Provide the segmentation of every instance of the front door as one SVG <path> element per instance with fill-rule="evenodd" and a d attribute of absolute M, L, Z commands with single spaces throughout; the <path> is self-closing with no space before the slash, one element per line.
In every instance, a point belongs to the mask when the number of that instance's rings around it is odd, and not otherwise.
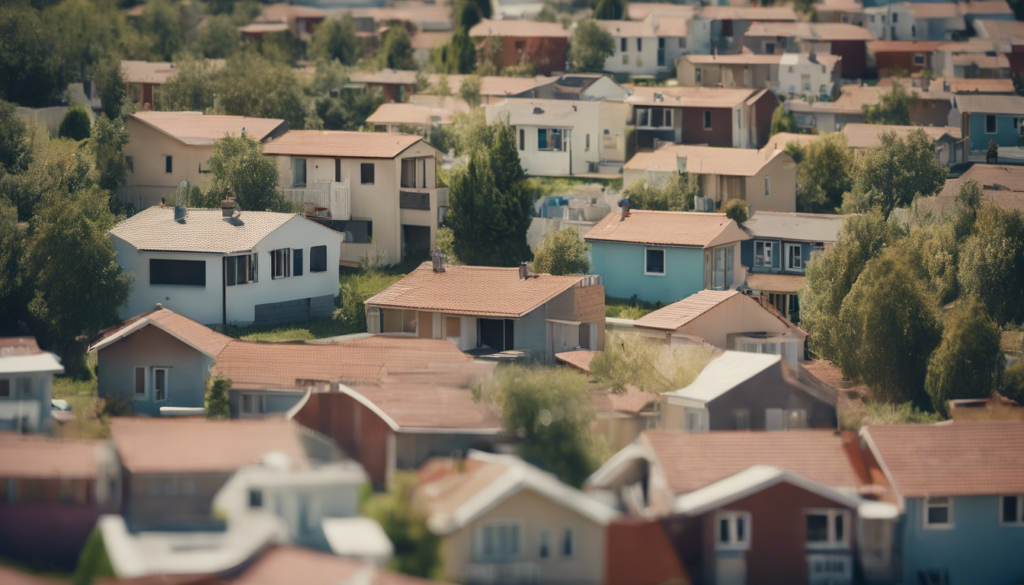
<path fill-rule="evenodd" d="M 716 567 L 716 577 L 715 581 L 716 585 L 746 585 L 746 571 L 745 558 L 741 556 L 720 557 L 717 558 Z"/>
<path fill-rule="evenodd" d="M 480 344 L 491 348 L 498 351 L 510 350 L 514 348 L 514 321 L 510 320 L 490 319 L 478 319 L 480 330 Z"/>

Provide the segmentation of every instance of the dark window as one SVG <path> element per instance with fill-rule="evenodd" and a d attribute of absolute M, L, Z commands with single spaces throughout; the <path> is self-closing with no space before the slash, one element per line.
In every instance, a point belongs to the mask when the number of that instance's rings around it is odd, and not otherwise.
<path fill-rule="evenodd" d="M 519 149 L 521 150 L 525 150 L 525 130 L 520 128 L 519 133 Z"/>
<path fill-rule="evenodd" d="M 375 183 L 375 163 L 361 163 L 361 183 L 365 185 L 371 185 Z"/>
<path fill-rule="evenodd" d="M 665 38 L 659 38 L 658 41 L 658 48 L 661 49 L 665 49 Z"/>
<path fill-rule="evenodd" d="M 828 541 L 828 516 L 825 514 L 808 514 L 806 517 L 806 527 L 807 533 L 806 538 L 807 542 L 824 542 Z"/>
<path fill-rule="evenodd" d="M 129 172 L 133 173 L 134 171 L 133 159 L 132 156 L 126 156 L 126 164 Z"/>
<path fill-rule="evenodd" d="M 327 248 L 325 244 L 320 246 L 315 246 L 310 248 L 310 273 L 323 272 L 327 271 Z"/>
<path fill-rule="evenodd" d="M 192 260 L 172 260 L 150 259 L 150 285 L 182 285 L 206 287 L 206 261 Z"/>
<path fill-rule="evenodd" d="M 710 110 L 704 110 L 704 129 L 711 129 L 712 125 L 712 115 Z"/>
<path fill-rule="evenodd" d="M 341 158 L 335 160 L 335 182 L 341 182 Z"/>
<path fill-rule="evenodd" d="M 939 507 L 941 506 L 929 506 L 927 509 L 927 524 L 949 524 L 949 507 L 947 506 Z"/>
<path fill-rule="evenodd" d="M 241 256 L 230 256 L 225 258 L 225 268 L 226 282 L 227 286 L 241 285 L 256 281 L 256 269 L 255 265 L 256 259 L 256 255 L 245 255 Z"/>
<path fill-rule="evenodd" d="M 306 159 L 293 159 L 293 185 L 298 186 L 302 186 L 306 185 L 307 178 L 306 174 L 307 168 Z"/>
<path fill-rule="evenodd" d="M 650 125 L 654 127 L 660 127 L 664 125 L 664 108 L 652 108 L 651 115 L 651 120 Z"/>
<path fill-rule="evenodd" d="M 401 187 L 412 188 L 416 188 L 416 159 L 412 158 L 401 159 L 401 174 L 400 183 Z"/>
<path fill-rule="evenodd" d="M 5 397 L 5 398 L 10 396 L 10 380 L 6 379 L 0 379 L 0 397 Z"/>
<path fill-rule="evenodd" d="M 562 552 L 564 557 L 571 557 L 574 553 L 574 549 L 573 532 L 568 529 L 564 532 Z"/>
<path fill-rule="evenodd" d="M 661 274 L 665 274 L 665 264 L 664 259 L 665 251 L 661 249 L 646 249 L 646 262 L 645 273 Z"/>
<path fill-rule="evenodd" d="M 293 249 L 293 276 L 299 276 L 303 275 L 303 268 L 304 264 L 303 259 L 303 249 Z"/>
<path fill-rule="evenodd" d="M 136 367 L 135 370 L 135 391 L 134 389 L 136 395 L 146 395 L 145 379 L 146 379 L 145 373 L 146 371 L 144 367 Z"/>
<path fill-rule="evenodd" d="M 272 279 L 284 278 L 291 276 L 291 269 L 290 262 L 291 258 L 290 249 L 284 248 L 270 251 L 271 261 Z"/>
<path fill-rule="evenodd" d="M 173 157 L 168 154 L 165 158 L 165 173 L 173 173 Z"/>
<path fill-rule="evenodd" d="M 1002 522 L 1007 523 L 1015 523 L 1019 522 L 1018 502 L 1020 502 L 1017 496 L 1003 496 Z"/>
<path fill-rule="evenodd" d="M 730 538 L 729 530 L 730 524 L 728 518 L 722 518 L 718 521 L 720 522 L 719 541 L 722 543 L 730 543 Z"/>
<path fill-rule="evenodd" d="M 996 115 L 986 115 L 985 120 L 985 130 L 987 134 L 992 134 L 996 133 L 997 127 L 996 119 L 997 121 Z"/>
<path fill-rule="evenodd" d="M 625 52 L 628 50 L 627 46 L 627 42 L 628 42 L 626 38 L 622 38 L 621 40 L 620 38 L 620 50 L 621 52 Z"/>
<path fill-rule="evenodd" d="M 262 508 L 263 504 L 263 495 L 261 490 L 253 489 L 249 489 L 249 508 Z"/>
<path fill-rule="evenodd" d="M 637 52 L 642 51 L 642 40 L 641 38 L 637 38 L 636 41 L 637 41 L 636 46 L 637 44 Z"/>

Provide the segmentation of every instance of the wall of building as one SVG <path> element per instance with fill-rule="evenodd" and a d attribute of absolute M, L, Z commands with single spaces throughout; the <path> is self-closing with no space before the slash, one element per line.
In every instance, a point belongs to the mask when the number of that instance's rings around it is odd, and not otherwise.
<path fill-rule="evenodd" d="M 923 51 L 919 53 L 903 52 L 888 52 L 875 54 L 875 61 L 877 74 L 881 76 L 890 70 L 897 69 L 912 73 L 918 73 L 926 68 L 931 68 L 932 53 Z M 924 57 L 924 64 L 915 63 L 914 55 L 920 55 Z"/>
<path fill-rule="evenodd" d="M 838 421 L 835 407 L 811 396 L 803 390 L 787 383 L 782 374 L 780 365 L 769 369 L 735 386 L 732 390 L 707 404 L 710 416 L 709 425 L 711 430 L 727 430 L 736 428 L 734 410 L 747 409 L 749 413 L 749 425 L 751 429 L 766 429 L 766 409 L 806 410 L 807 428 L 836 429 Z"/>
<path fill-rule="evenodd" d="M 728 349 L 728 335 L 734 333 L 750 332 L 787 333 L 791 330 L 780 320 L 765 309 L 755 300 L 745 295 L 736 295 L 676 330 L 675 334 L 692 335 L 704 340 L 718 348 Z"/>
<path fill-rule="evenodd" d="M 761 211 L 796 212 L 796 163 L 787 155 L 783 154 L 773 157 L 755 176 L 746 178 L 745 197 L 750 209 L 751 214 Z M 769 177 L 769 196 L 765 196 L 765 177 Z"/>
<path fill-rule="evenodd" d="M 566 61 L 568 46 L 568 37 L 485 37 L 486 42 L 501 42 L 502 50 L 496 64 L 499 69 L 518 65 L 522 61 L 534 64 L 536 75 L 549 75 L 553 73 L 566 71 Z"/>
<path fill-rule="evenodd" d="M 783 269 L 783 252 L 785 244 L 796 244 L 801 246 L 801 256 L 805 266 L 810 259 L 814 249 L 811 243 L 805 242 L 786 241 L 768 238 L 754 238 L 741 243 L 741 257 L 743 265 L 747 267 L 750 272 L 759 273 L 767 272 L 774 273 L 785 272 L 794 273 L 796 272 Z M 770 266 L 754 266 L 754 244 L 758 241 L 769 242 L 771 246 L 771 261 Z"/>
<path fill-rule="evenodd" d="M 597 347 L 589 349 L 603 350 L 605 338 L 605 287 L 601 285 L 592 285 L 584 287 L 576 287 L 572 289 L 574 301 L 574 311 L 573 320 L 579 321 L 597 329 Z"/>
<path fill-rule="evenodd" d="M 973 151 L 986 152 L 989 141 L 994 140 L 1001 146 L 1009 146 L 1014 147 L 1018 146 L 1019 135 L 1018 130 L 1013 127 L 1014 116 L 996 115 L 996 132 L 992 134 L 986 133 L 986 114 L 970 114 L 969 118 L 970 138 L 970 149 Z"/>
<path fill-rule="evenodd" d="M 841 70 L 841 77 L 845 79 L 858 79 L 864 76 L 867 58 L 866 42 L 861 40 L 842 41 L 835 40 L 830 41 L 831 49 L 830 54 L 842 57 L 838 66 Z"/>
<path fill-rule="evenodd" d="M 682 144 L 692 144 L 722 147 L 738 147 L 735 143 L 737 138 L 733 133 L 735 118 L 732 108 L 724 107 L 716 108 L 681 108 L 676 111 L 677 115 L 681 111 L 681 138 L 678 142 Z M 706 110 L 711 112 L 711 129 L 704 129 L 704 114 Z"/>
<path fill-rule="evenodd" d="M 96 504 L 75 504 L 57 503 L 55 493 L 52 502 L 30 502 L 8 503 L 6 499 L 0 506 L 0 548 L 5 558 L 30 564 L 63 569 L 70 572 L 75 569 L 81 551 L 98 518 L 100 511 Z M 58 480 L 49 480 L 53 493 L 57 491 Z M 0 478 L 1 482 L 7 482 L 7 478 Z"/>
<path fill-rule="evenodd" d="M 629 75 L 653 75 L 666 74 L 671 71 L 672 61 L 668 59 L 667 54 L 663 65 L 658 65 L 658 39 L 654 37 L 624 37 L 613 33 L 614 47 L 614 54 L 606 59 L 604 70 L 610 73 Z M 670 43 L 674 44 L 674 49 L 678 51 L 678 43 L 683 42 L 685 47 L 685 39 L 673 39 L 666 39 L 666 46 Z M 622 40 L 626 41 L 626 50 L 622 51 Z M 641 48 L 636 47 L 639 39 Z"/>
<path fill-rule="evenodd" d="M 590 273 L 601 275 L 607 297 L 629 299 L 635 294 L 642 300 L 650 302 L 661 302 L 666 304 L 682 299 L 703 289 L 703 250 L 698 248 L 664 247 L 666 251 L 666 272 L 664 276 L 645 276 L 645 245 L 595 241 L 592 245 L 592 264 Z"/>
<path fill-rule="evenodd" d="M 178 140 L 130 116 L 126 125 L 131 135 L 131 140 L 122 151 L 132 160 L 125 189 L 126 201 L 140 210 L 160 203 L 160 198 L 175 192 L 183 181 L 203 187 L 208 183 L 208 160 L 213 150 L 212 145 L 187 146 Z M 172 156 L 172 173 L 166 173 L 166 156 Z"/>
<path fill-rule="evenodd" d="M 136 474 L 125 472 L 125 507 L 124 514 L 128 523 L 135 528 L 146 527 L 150 528 L 175 527 L 201 528 L 215 526 L 217 522 L 212 515 L 212 502 L 215 495 L 231 476 L 231 472 L 155 474 Z"/>
<path fill-rule="evenodd" d="M 9 397 L 0 398 L 0 429 L 25 432 L 48 432 L 52 423 L 51 415 L 52 373 L 25 372 L 23 373 L 5 373 L 0 375 L 0 379 L 6 379 L 9 384 Z M 19 379 L 29 379 L 29 393 L 25 396 L 18 391 Z"/>

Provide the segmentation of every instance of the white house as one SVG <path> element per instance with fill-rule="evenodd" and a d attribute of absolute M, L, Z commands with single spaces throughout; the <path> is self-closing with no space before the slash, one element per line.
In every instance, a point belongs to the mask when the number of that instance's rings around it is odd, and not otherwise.
<path fill-rule="evenodd" d="M 34 337 L 0 338 L 0 430 L 12 430 L 18 432 L 46 432 L 50 427 L 51 391 L 53 374 L 63 373 L 64 369 L 57 356 L 49 352 L 41 351 Z"/>
<path fill-rule="evenodd" d="M 688 18 L 651 14 L 641 20 L 595 20 L 596 23 L 612 35 L 615 43 L 614 54 L 606 59 L 604 70 L 610 73 L 634 76 L 641 75 L 669 75 L 673 73 L 675 59 L 687 51 L 687 39 L 692 20 Z"/>
<path fill-rule="evenodd" d="M 124 271 L 134 276 L 134 285 L 128 302 L 120 308 L 121 318 L 128 318 L 151 309 L 158 303 L 203 324 L 281 323 L 331 315 L 338 292 L 338 271 L 342 234 L 296 214 L 236 210 L 234 201 L 224 201 L 222 210 L 151 207 L 116 225 L 110 232 L 118 262 Z"/>
<path fill-rule="evenodd" d="M 837 92 L 840 85 L 840 68 L 836 65 L 841 62 L 841 57 L 828 54 L 786 53 L 781 56 L 778 70 L 777 85 L 778 93 L 791 95 L 830 96 Z"/>

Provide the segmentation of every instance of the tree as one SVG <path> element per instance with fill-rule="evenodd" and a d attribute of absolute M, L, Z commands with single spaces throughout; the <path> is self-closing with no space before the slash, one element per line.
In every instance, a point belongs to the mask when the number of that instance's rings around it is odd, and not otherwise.
<path fill-rule="evenodd" d="M 845 377 L 862 382 L 870 387 L 875 398 L 881 401 L 927 403 L 924 388 L 930 353 L 939 345 L 941 334 L 936 302 L 898 247 L 884 249 L 879 256 L 869 261 L 843 301 L 838 320 L 837 362 Z"/>
<path fill-rule="evenodd" d="M 840 132 L 824 133 L 803 148 L 803 160 L 798 161 L 797 178 L 797 196 L 798 210 L 805 212 L 833 212 L 841 207 L 843 195 L 850 190 L 853 184 L 854 155 L 848 144 L 846 135 Z"/>
<path fill-rule="evenodd" d="M 205 59 L 198 59 L 186 56 L 176 61 L 177 74 L 160 87 L 160 91 L 156 93 L 156 109 L 164 111 L 199 111 L 206 112 L 213 108 L 217 74 Z"/>
<path fill-rule="evenodd" d="M 590 400 L 586 378 L 580 373 L 564 368 L 557 370 L 511 365 L 498 370 L 475 393 L 498 413 L 505 431 L 522 439 L 518 453 L 526 461 L 557 476 L 570 485 L 579 486 L 597 466 L 591 454 L 591 425 L 595 415 Z"/>
<path fill-rule="evenodd" d="M 741 199 L 730 199 L 723 204 L 720 211 L 725 214 L 729 219 L 736 221 L 736 223 L 741 224 L 745 222 L 749 216 L 749 208 L 746 202 Z"/>
<path fill-rule="evenodd" d="M 1024 290 L 1024 215 L 1018 210 L 1007 210 L 991 205 L 983 205 L 978 213 L 971 235 L 965 240 L 961 248 L 957 276 L 964 295 L 973 297 L 980 301 L 999 324 L 1024 322 L 1024 297 L 1019 293 Z"/>
<path fill-rule="evenodd" d="M 27 303 L 18 267 L 24 244 L 24 231 L 17 225 L 18 215 L 16 207 L 0 198 L 0 335 L 10 335 L 16 333 L 16 323 L 24 317 L 24 309 Z"/>
<path fill-rule="evenodd" d="M 475 108 L 479 106 L 481 102 L 481 78 L 476 75 L 470 75 L 462 79 L 459 89 L 459 97 L 465 101 L 471 108 Z"/>
<path fill-rule="evenodd" d="M 610 33 L 590 19 L 580 21 L 571 35 L 568 59 L 570 71 L 579 72 L 602 72 L 605 68 L 605 61 L 615 53 L 615 40 Z"/>
<path fill-rule="evenodd" d="M 626 19 L 626 0 L 598 0 L 592 17 L 599 20 L 622 20 Z"/>
<path fill-rule="evenodd" d="M 663 186 L 651 184 L 646 181 L 635 181 L 623 190 L 623 196 L 630 199 L 630 206 L 634 209 L 662 211 L 687 211 L 693 209 L 694 199 L 701 192 L 697 176 L 689 173 L 670 173 Z"/>
<path fill-rule="evenodd" d="M 275 159 L 263 155 L 263 145 L 247 135 L 227 136 L 216 141 L 208 163 L 212 177 L 208 190 L 213 195 L 222 200 L 233 196 L 242 210 L 253 211 L 276 210 L 281 208 L 283 204 L 282 196 L 278 190 L 279 174 Z"/>
<path fill-rule="evenodd" d="M 83 105 L 74 105 L 69 108 L 61 122 L 58 133 L 61 138 L 67 138 L 73 140 L 80 141 L 90 137 L 91 131 L 91 121 L 88 110 Z"/>
<path fill-rule="evenodd" d="M 72 585 L 86 585 L 109 578 L 114 578 L 115 574 L 104 544 L 102 534 L 98 528 L 93 528 L 88 537 L 79 556 L 77 564 L 72 580 Z"/>
<path fill-rule="evenodd" d="M 293 66 L 303 55 L 306 49 L 305 43 L 301 40 L 290 30 L 264 34 L 257 45 L 259 54 L 270 62 Z"/>
<path fill-rule="evenodd" d="M 934 143 L 922 129 L 916 129 L 901 139 L 893 132 L 884 132 L 879 135 L 880 144 L 866 150 L 856 157 L 853 174 L 854 178 L 852 197 L 848 204 L 852 211 L 863 211 L 877 207 L 886 219 L 894 208 L 909 205 L 917 196 L 929 196 L 937 193 L 944 185 L 949 170 L 938 159 L 935 153 Z"/>
<path fill-rule="evenodd" d="M 110 119 L 120 116 L 127 99 L 125 78 L 120 59 L 115 57 L 109 57 L 100 61 L 95 67 L 92 78 L 102 105 L 102 112 Z"/>
<path fill-rule="evenodd" d="M 780 103 L 773 112 L 771 119 L 770 131 L 770 135 L 774 135 L 780 133 L 797 133 L 799 130 L 795 116 L 792 112 L 788 111 L 784 104 Z"/>
<path fill-rule="evenodd" d="M 584 242 L 578 230 L 574 227 L 568 227 L 561 230 L 550 231 L 544 236 L 543 240 L 536 250 L 532 269 L 538 273 L 546 273 L 554 275 L 583 274 L 587 273 L 590 268 L 589 254 L 590 245 Z"/>
<path fill-rule="evenodd" d="M 32 157 L 28 142 L 28 129 L 24 120 L 18 115 L 14 104 L 0 99 L 0 175 L 7 173 L 20 173 L 27 169 Z"/>
<path fill-rule="evenodd" d="M 479 6 L 475 0 L 458 0 L 454 3 L 453 12 L 453 29 L 457 32 L 467 33 L 470 29 L 481 21 L 483 17 Z"/>
<path fill-rule="evenodd" d="M 360 90 L 344 89 L 339 92 L 338 97 L 328 97 L 319 99 L 315 103 L 314 109 L 323 122 L 323 129 L 330 130 L 342 130 L 357 131 L 361 129 L 367 119 L 384 101 L 382 93 L 378 90 L 368 92 Z"/>
<path fill-rule="evenodd" d="M 870 124 L 901 125 L 910 125 L 909 104 L 916 99 L 916 94 L 910 94 L 902 84 L 895 82 L 890 91 L 881 95 L 878 103 L 871 105 L 865 104 L 862 108 L 865 123 Z"/>
<path fill-rule="evenodd" d="M 1000 375 L 1004 360 L 1000 345 L 1001 331 L 987 313 L 984 306 L 971 299 L 965 299 L 956 306 L 945 319 L 942 341 L 929 359 L 925 387 L 936 411 L 946 413 L 948 399 L 986 398 L 994 391 L 998 391 Z"/>
<path fill-rule="evenodd" d="M 477 60 L 476 49 L 472 41 L 468 36 L 465 31 L 458 29 L 452 37 L 446 49 L 445 58 L 445 71 L 454 74 L 466 74 L 471 73 L 475 70 Z"/>
<path fill-rule="evenodd" d="M 98 2 L 91 0 L 63 0 L 43 10 L 42 17 L 46 27 L 48 39 L 54 51 L 59 55 L 68 71 L 68 81 L 80 81 L 86 79 L 93 66 L 108 54 L 111 49 L 119 45 L 123 34 L 123 20 L 117 12 L 113 2 Z"/>
<path fill-rule="evenodd" d="M 314 30 L 310 50 L 310 54 L 313 59 L 337 60 L 346 65 L 354 65 L 360 56 L 359 42 L 353 16 L 350 12 L 346 12 L 340 19 L 327 19 L 321 22 Z"/>
<path fill-rule="evenodd" d="M 403 70 L 413 70 L 417 69 L 411 45 L 411 40 L 408 32 L 404 27 L 398 26 L 389 29 L 379 53 L 380 67 Z"/>
<path fill-rule="evenodd" d="M 207 379 L 207 389 L 205 397 L 205 414 L 208 419 L 225 419 L 230 418 L 229 392 L 231 388 L 231 380 L 221 376 L 215 376 Z"/>
<path fill-rule="evenodd" d="M 292 68 L 284 63 L 275 63 L 255 54 L 241 54 L 229 60 L 223 71 L 219 72 L 214 86 L 217 98 L 217 111 L 224 114 L 262 118 L 286 119 L 292 129 L 303 129 L 307 114 L 307 104 Z"/>
<path fill-rule="evenodd" d="M 885 221 L 878 212 L 871 213 L 846 219 L 834 245 L 824 251 L 814 255 L 806 271 L 806 281 L 800 297 L 801 315 L 801 325 L 810 335 L 810 349 L 820 357 L 836 362 L 839 358 L 838 336 L 839 332 L 839 314 L 844 300 L 861 274 L 867 262 L 877 256 L 882 250 L 895 244 L 904 236 L 902 229 L 897 225 Z"/>
<path fill-rule="evenodd" d="M 478 8 L 480 14 L 483 19 L 490 19 L 492 16 L 492 5 L 490 0 L 474 0 L 474 1 Z"/>
<path fill-rule="evenodd" d="M 126 158 L 123 152 L 124 147 L 131 141 L 131 135 L 124 120 L 120 118 L 110 119 L 104 114 L 100 114 L 94 123 L 91 143 L 95 156 L 95 166 L 99 176 L 98 181 L 99 186 L 113 194 L 119 193 L 121 188 L 126 184 L 128 171 Z"/>
<path fill-rule="evenodd" d="M 155 60 L 169 61 L 184 47 L 184 16 L 182 6 L 167 0 L 151 0 L 145 4 L 143 12 L 138 21 L 138 27 L 141 32 L 148 35 L 155 40 L 153 48 Z"/>
<path fill-rule="evenodd" d="M 394 546 L 394 555 L 388 565 L 390 569 L 409 575 L 431 579 L 440 579 L 442 570 L 440 552 L 441 538 L 428 529 L 426 517 L 414 507 L 414 493 L 419 481 L 414 472 L 398 472 L 393 478 L 388 492 L 369 496 L 361 507 L 363 515 L 378 522 Z"/>
<path fill-rule="evenodd" d="M 48 24 L 43 21 L 40 12 L 28 6 L 15 3 L 0 3 L 0 98 L 28 107 L 44 107 L 56 103 L 66 88 L 72 71 L 64 65 L 62 53 L 56 49 Z"/>
<path fill-rule="evenodd" d="M 218 14 L 207 18 L 202 23 L 195 43 L 195 47 L 203 57 L 220 59 L 234 55 L 240 49 L 241 35 L 233 18 L 226 14 Z M 332 19 L 327 22 L 337 22 Z"/>

